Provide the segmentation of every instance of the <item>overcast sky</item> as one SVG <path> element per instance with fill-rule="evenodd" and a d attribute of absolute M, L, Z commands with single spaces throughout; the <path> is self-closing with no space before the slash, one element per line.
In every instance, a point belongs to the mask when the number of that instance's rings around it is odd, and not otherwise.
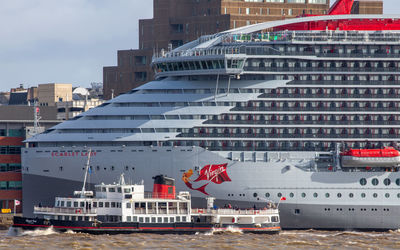
<path fill-rule="evenodd" d="M 117 62 L 117 50 L 137 48 L 138 44 L 138 19 L 152 18 L 152 0 L 0 0 L 0 91 L 7 91 L 11 88 L 22 84 L 26 87 L 44 83 L 56 82 L 61 83 L 71 83 L 75 86 L 89 86 L 90 82 L 102 82 L 102 66 L 114 66 Z M 400 13 L 399 0 L 384 0 L 386 14 L 393 13 Z"/>

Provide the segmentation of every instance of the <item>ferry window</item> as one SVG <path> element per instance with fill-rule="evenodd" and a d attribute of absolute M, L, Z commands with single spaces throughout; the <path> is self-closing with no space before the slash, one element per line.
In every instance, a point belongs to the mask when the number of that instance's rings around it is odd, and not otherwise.
<path fill-rule="evenodd" d="M 152 223 L 156 223 L 156 217 L 152 217 L 151 220 Z"/>
<path fill-rule="evenodd" d="M 329 198 L 330 196 L 329 192 L 328 194 L 327 192 L 325 195 L 326 198 Z"/>
<path fill-rule="evenodd" d="M 169 221 L 170 219 L 170 223 L 174 223 L 175 219 L 174 221 L 174 217 L 170 217 Z"/>
<path fill-rule="evenodd" d="M 133 216 L 133 221 L 132 219 L 133 222 L 137 222 L 137 216 Z"/>
<path fill-rule="evenodd" d="M 390 196 L 389 192 L 388 194 L 387 192 L 385 195 L 386 198 L 389 198 Z"/>
<path fill-rule="evenodd" d="M 270 197 L 270 195 L 271 194 L 267 193 L 266 192 L 265 197 L 269 198 L 267 197 Z"/>
<path fill-rule="evenodd" d="M 99 208 L 102 208 L 103 206 L 103 202 L 99 202 Z"/>
<path fill-rule="evenodd" d="M 127 202 L 129 203 L 126 203 L 126 208 L 131 208 L 131 203 Z"/>
<path fill-rule="evenodd" d="M 176 216 L 176 222 L 180 222 L 180 216 Z"/>
<path fill-rule="evenodd" d="M 93 202 L 93 207 L 96 208 L 97 206 L 97 202 Z"/>
<path fill-rule="evenodd" d="M 61 207 L 64 207 L 65 203 L 64 201 L 61 201 Z"/>
<path fill-rule="evenodd" d="M 253 193 L 253 197 L 257 197 L 259 195 L 257 193 Z"/>
<path fill-rule="evenodd" d="M 354 194 L 353 193 L 349 193 L 349 197 L 352 198 L 354 197 Z"/>
<path fill-rule="evenodd" d="M 143 224 L 144 220 L 143 217 L 139 217 L 139 222 L 142 222 Z"/>
<path fill-rule="evenodd" d="M 145 217 L 145 221 L 146 223 L 150 223 L 150 218 L 149 217 Z"/>
<path fill-rule="evenodd" d="M 315 193 L 312 195 L 316 198 L 319 196 L 317 195 L 319 194 Z"/>
<path fill-rule="evenodd" d="M 102 192 L 106 192 L 106 188 L 104 187 L 102 187 Z"/>
<path fill-rule="evenodd" d="M 294 212 L 296 214 L 300 214 L 300 209 L 295 209 Z"/>
<path fill-rule="evenodd" d="M 132 195 L 130 194 L 125 194 L 125 199 L 131 199 L 132 197 Z"/>
<path fill-rule="evenodd" d="M 384 185 L 389 186 L 391 183 L 390 179 L 386 178 L 385 180 L 384 178 Z"/>
<path fill-rule="evenodd" d="M 72 203 L 71 205 L 72 202 L 71 201 L 67 201 L 67 207 L 71 207 Z"/>
<path fill-rule="evenodd" d="M 109 188 L 109 190 L 107 191 L 111 192 L 115 192 L 115 188 Z"/>
<path fill-rule="evenodd" d="M 83 221 L 83 216 L 78 216 L 78 221 Z"/>
<path fill-rule="evenodd" d="M 373 195 L 374 198 L 377 198 L 378 196 L 377 192 L 376 194 L 375 192 Z"/>
<path fill-rule="evenodd" d="M 294 193 L 290 193 L 290 197 L 293 198 L 294 197 Z"/>
<path fill-rule="evenodd" d="M 278 197 L 282 197 L 282 193 L 278 193 L 277 195 Z"/>
<path fill-rule="evenodd" d="M 364 194 L 363 192 L 361 195 L 362 198 L 365 198 L 366 196 L 365 192 Z"/>
<path fill-rule="evenodd" d="M 122 193 L 122 191 L 121 187 L 118 187 L 117 189 L 118 193 Z"/>
<path fill-rule="evenodd" d="M 271 219 L 272 222 L 279 222 L 279 220 L 278 216 L 272 216 Z M 300 209 L 298 212 L 299 213 L 296 213 L 296 210 L 298 210 L 297 208 L 295 211 L 296 214 L 298 214 L 300 213 Z"/>
<path fill-rule="evenodd" d="M 342 197 L 342 194 L 341 193 L 337 193 L 337 197 L 340 198 Z"/>
<path fill-rule="evenodd" d="M 128 222 L 131 222 L 131 216 L 127 216 L 126 219 Z"/>
<path fill-rule="evenodd" d="M 182 218 L 182 222 L 186 222 L 186 217 L 184 215 Z"/>
<path fill-rule="evenodd" d="M 372 184 L 375 186 L 379 184 L 379 180 L 377 178 L 373 178 L 375 179 L 372 179 Z"/>
<path fill-rule="evenodd" d="M 96 166 L 96 170 L 99 171 L 100 169 L 100 167 L 98 166 Z"/>
<path fill-rule="evenodd" d="M 307 194 L 303 193 L 300 195 L 304 198 L 307 196 L 305 195 Z"/>
<path fill-rule="evenodd" d="M 157 217 L 157 221 L 158 223 L 162 223 L 162 217 Z"/>
<path fill-rule="evenodd" d="M 107 208 L 111 207 L 110 206 L 109 202 L 105 202 L 105 207 Z"/>
<path fill-rule="evenodd" d="M 80 202 L 80 207 L 85 207 L 85 202 Z"/>
<path fill-rule="evenodd" d="M 400 186 L 400 178 L 399 178 L 397 179 L 396 180 L 396 185 Z"/>
<path fill-rule="evenodd" d="M 130 193 L 130 189 L 128 188 L 124 188 L 124 193 Z"/>
<path fill-rule="evenodd" d="M 361 178 L 363 179 L 360 179 L 360 184 L 363 186 L 367 184 L 367 180 L 365 178 Z"/>
<path fill-rule="evenodd" d="M 114 208 L 116 207 L 116 203 L 115 202 L 111 202 L 111 207 Z"/>
<path fill-rule="evenodd" d="M 398 192 L 397 197 L 400 198 L 400 193 L 399 194 Z"/>
<path fill-rule="evenodd" d="M 74 202 L 74 207 L 78 207 L 78 202 Z"/>
<path fill-rule="evenodd" d="M 164 217 L 164 218 L 163 222 L 166 223 L 168 223 L 168 217 Z"/>

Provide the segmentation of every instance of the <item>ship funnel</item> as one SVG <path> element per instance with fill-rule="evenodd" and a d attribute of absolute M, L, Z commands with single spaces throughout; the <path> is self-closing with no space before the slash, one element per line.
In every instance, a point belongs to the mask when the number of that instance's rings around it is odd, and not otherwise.
<path fill-rule="evenodd" d="M 172 178 L 167 177 L 163 175 L 156 175 L 158 176 L 153 177 L 154 181 L 153 190 L 153 198 L 172 199 L 176 198 L 175 197 L 175 180 Z"/>

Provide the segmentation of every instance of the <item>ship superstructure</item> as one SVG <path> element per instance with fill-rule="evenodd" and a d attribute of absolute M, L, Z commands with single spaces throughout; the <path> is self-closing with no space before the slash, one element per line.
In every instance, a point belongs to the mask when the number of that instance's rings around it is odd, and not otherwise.
<path fill-rule="evenodd" d="M 28 140 L 30 147 L 23 150 L 24 197 L 34 202 L 33 194 L 42 194 L 40 183 L 48 183 L 61 193 L 66 186 L 80 186 L 81 169 L 88 147 L 92 148 L 92 183 L 102 180 L 110 181 L 123 172 L 133 180 L 143 179 L 150 183 L 150 178 L 161 172 L 183 180 L 176 185 L 179 190 L 192 189 L 199 191 L 192 196 L 212 195 L 222 202 L 240 205 L 268 200 L 277 201 L 283 197 L 288 199 L 281 204 L 282 228 L 399 228 L 400 222 L 393 221 L 392 216 L 400 214 L 400 176 L 397 166 L 341 166 L 339 152 L 343 148 L 382 148 L 386 146 L 397 146 L 399 127 L 400 24 L 400 15 L 327 15 L 323 16 L 308 16 L 253 25 L 203 37 L 174 50 L 154 55 L 153 64 L 157 79 L 105 103 Z"/>

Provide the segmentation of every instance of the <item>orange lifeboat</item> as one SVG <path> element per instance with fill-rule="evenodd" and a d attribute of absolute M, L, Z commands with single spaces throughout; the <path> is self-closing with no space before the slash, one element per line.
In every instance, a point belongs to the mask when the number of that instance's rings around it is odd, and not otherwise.
<path fill-rule="evenodd" d="M 383 149 L 350 149 L 345 151 L 341 153 L 341 163 L 342 167 L 396 167 L 400 165 L 400 152 L 392 147 L 386 147 Z"/>

